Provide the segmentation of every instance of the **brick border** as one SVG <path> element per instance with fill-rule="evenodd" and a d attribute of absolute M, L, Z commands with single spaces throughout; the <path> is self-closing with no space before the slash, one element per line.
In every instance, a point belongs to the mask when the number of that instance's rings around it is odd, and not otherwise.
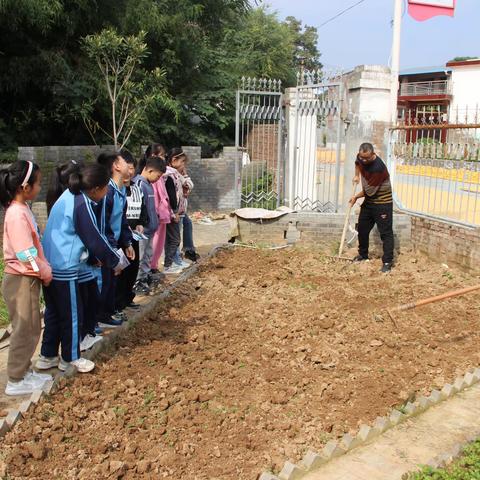
<path fill-rule="evenodd" d="M 97 342 L 89 351 L 84 354 L 84 357 L 93 360 L 101 353 L 114 345 L 116 340 L 123 334 L 132 328 L 140 319 L 154 311 L 158 304 L 172 295 L 172 290 L 185 282 L 197 273 L 201 265 L 213 258 L 221 251 L 233 249 L 231 244 L 222 244 L 213 248 L 208 255 L 203 258 L 200 262 L 194 264 L 184 272 L 166 289 L 161 293 L 154 297 L 153 301 L 135 315 L 121 326 L 105 336 L 101 342 Z M 37 404 L 46 396 L 55 393 L 60 387 L 65 379 L 73 377 L 78 373 L 75 367 L 69 366 L 65 372 L 58 372 L 52 381 L 47 382 L 42 389 L 35 390 L 28 399 L 21 402 L 17 409 L 11 410 L 5 418 L 0 420 L 0 439 L 4 437 L 23 417 L 25 417 L 29 410 Z"/>
<path fill-rule="evenodd" d="M 291 461 L 286 461 L 278 476 L 270 472 L 264 472 L 258 480 L 298 480 L 325 464 L 334 458 L 345 454 L 349 451 L 369 443 L 384 432 L 412 417 L 417 415 L 464 390 L 464 389 L 480 382 L 480 368 L 476 368 L 472 371 L 468 371 L 463 377 L 457 377 L 452 384 L 445 384 L 442 390 L 433 390 L 428 397 L 423 396 L 414 402 L 409 402 L 404 406 L 405 414 L 394 408 L 387 417 L 377 417 L 371 426 L 365 424 L 361 425 L 357 434 L 353 437 L 347 432 L 339 442 L 331 440 L 327 443 L 320 453 L 310 450 L 306 453 L 301 461 L 296 464 Z M 437 467 L 452 459 L 461 452 L 462 447 L 457 445 L 454 452 L 442 455 L 431 460 L 428 465 Z"/>

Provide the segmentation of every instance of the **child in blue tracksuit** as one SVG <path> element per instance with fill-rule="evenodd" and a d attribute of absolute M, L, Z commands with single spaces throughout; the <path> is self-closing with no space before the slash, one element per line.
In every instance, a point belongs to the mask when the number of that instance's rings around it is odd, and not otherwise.
<path fill-rule="evenodd" d="M 47 223 L 42 242 L 46 257 L 52 266 L 53 279 L 50 285 L 44 289 L 46 307 L 45 316 L 45 328 L 42 341 L 41 354 L 36 366 L 42 370 L 57 366 L 61 370 L 66 370 L 71 363 L 81 372 L 89 372 L 95 367 L 94 363 L 86 359 L 80 357 L 80 327 L 83 322 L 84 309 L 79 291 L 79 278 L 89 257 L 95 257 L 97 261 L 119 272 L 121 268 L 121 255 L 111 247 L 107 239 L 100 231 L 95 210 L 96 206 L 106 196 L 109 179 L 108 171 L 100 165 L 88 165 L 81 170 L 79 174 L 71 174 L 69 181 L 69 189 L 64 192 L 52 207 Z M 57 359 L 59 346 L 61 347 L 61 360 Z"/>
<path fill-rule="evenodd" d="M 92 347 L 97 342 L 102 340 L 102 335 L 95 335 L 96 314 L 98 305 L 99 291 L 99 287 L 97 280 L 101 275 L 101 271 L 95 259 L 86 263 L 82 263 L 79 273 L 78 281 L 80 294 L 84 310 L 80 334 L 81 341 L 80 346 L 80 351 L 85 351 Z M 55 203 L 62 194 L 69 186 L 69 180 L 71 175 L 78 174 L 83 166 L 83 162 L 78 162 L 73 160 L 57 166 L 51 180 L 46 196 L 47 214 L 49 215 L 52 208 Z M 97 225 L 101 226 L 104 209 L 104 199 L 96 206 L 92 206 L 97 216 Z"/>
<path fill-rule="evenodd" d="M 142 189 L 143 197 L 145 204 L 148 217 L 148 222 L 144 227 L 143 233 L 148 239 L 139 241 L 140 258 L 139 269 L 137 278 L 136 289 L 140 287 L 147 288 L 151 273 L 151 262 L 153 251 L 152 246 L 153 242 L 153 238 L 159 226 L 159 219 L 155 203 L 155 196 L 152 184 L 158 181 L 166 171 L 166 161 L 158 156 L 152 156 L 147 158 L 144 166 L 141 172 L 133 179 L 133 183 Z"/>
<path fill-rule="evenodd" d="M 132 232 L 128 224 L 126 214 L 127 209 L 126 190 L 125 184 L 130 178 L 129 165 L 119 153 L 101 154 L 96 161 L 109 171 L 111 176 L 105 201 L 105 221 L 106 235 L 113 249 L 123 248 L 128 259 L 134 260 L 135 254 L 132 245 Z M 117 327 L 121 325 L 124 318 L 122 314 L 116 314 L 115 310 L 116 288 L 116 277 L 112 268 L 107 265 L 102 265 L 102 271 L 100 300 L 97 319 L 100 327 L 107 328 Z"/>

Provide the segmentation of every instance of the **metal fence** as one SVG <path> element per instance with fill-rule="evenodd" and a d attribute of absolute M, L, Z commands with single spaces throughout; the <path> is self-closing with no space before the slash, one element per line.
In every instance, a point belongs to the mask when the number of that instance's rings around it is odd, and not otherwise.
<path fill-rule="evenodd" d="M 451 83 L 447 80 L 438 80 L 440 81 L 420 82 L 402 83 L 400 86 L 399 96 L 416 96 L 437 95 L 450 95 L 452 92 Z"/>
<path fill-rule="evenodd" d="M 413 124 L 400 126 L 391 130 L 389 164 L 392 178 L 395 200 L 402 209 L 470 226 L 480 226 L 480 124 L 475 121 L 476 117 L 470 109 L 465 109 L 466 117 L 455 112 L 450 112 L 444 117 L 433 115 Z"/>
<path fill-rule="evenodd" d="M 237 104 L 236 113 L 236 146 L 242 153 L 241 190 L 241 207 L 247 207 L 273 209 L 277 208 L 282 201 L 283 195 L 284 166 L 283 145 L 283 99 L 282 86 L 280 81 L 268 79 L 242 78 L 241 86 L 237 92 L 236 100 Z"/>

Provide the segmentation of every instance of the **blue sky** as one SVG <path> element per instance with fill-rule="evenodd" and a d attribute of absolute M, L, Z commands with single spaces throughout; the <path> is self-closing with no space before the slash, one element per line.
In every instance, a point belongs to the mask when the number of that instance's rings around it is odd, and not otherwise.
<path fill-rule="evenodd" d="M 327 65 L 349 68 L 361 64 L 389 64 L 392 34 L 391 23 L 393 12 L 393 0 L 366 0 L 364 2 L 319 30 L 319 49 L 322 54 L 322 62 Z M 402 23 L 402 37 L 401 68 L 442 65 L 455 56 L 480 56 L 480 0 L 457 0 L 457 8 L 454 18 L 439 16 L 424 22 L 415 21 L 405 13 Z M 269 5 L 271 10 L 277 11 L 281 19 L 292 14 L 308 25 L 317 26 L 359 0 L 268 0 L 263 3 Z"/>

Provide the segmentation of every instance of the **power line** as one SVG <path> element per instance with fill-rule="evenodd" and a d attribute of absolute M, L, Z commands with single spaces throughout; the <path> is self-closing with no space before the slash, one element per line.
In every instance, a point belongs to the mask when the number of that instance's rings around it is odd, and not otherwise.
<path fill-rule="evenodd" d="M 334 16 L 330 18 L 318 26 L 317 29 L 318 29 L 329 23 L 347 12 L 360 4 L 365 2 L 367 0 L 361 0 L 356 3 L 345 9 Z"/>

